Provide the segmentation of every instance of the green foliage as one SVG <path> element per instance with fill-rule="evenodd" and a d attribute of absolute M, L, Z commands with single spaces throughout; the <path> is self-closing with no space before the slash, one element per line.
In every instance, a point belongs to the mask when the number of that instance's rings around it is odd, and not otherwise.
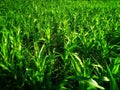
<path fill-rule="evenodd" d="M 101 90 L 105 89 L 112 90 L 119 90 L 120 78 L 120 42 L 120 2 L 116 1 L 100 0 L 101 1 L 93 0 L 40 0 L 13 0 L 15 1 L 7 0 L 1 0 L 0 5 L 0 81 L 0 89 L 5 90 L 10 89 L 14 90 L 15 89 L 25 90 L 23 89 L 46 90 L 95 90 L 99 89 Z"/>

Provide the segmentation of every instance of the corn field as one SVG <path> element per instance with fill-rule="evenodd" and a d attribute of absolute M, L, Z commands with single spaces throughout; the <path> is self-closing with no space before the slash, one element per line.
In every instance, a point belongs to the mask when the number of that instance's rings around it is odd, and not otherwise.
<path fill-rule="evenodd" d="M 0 0 L 0 90 L 9 90 L 7 89 L 16 90 L 63 90 L 119 90 L 120 80 L 120 1 L 114 0 Z"/>

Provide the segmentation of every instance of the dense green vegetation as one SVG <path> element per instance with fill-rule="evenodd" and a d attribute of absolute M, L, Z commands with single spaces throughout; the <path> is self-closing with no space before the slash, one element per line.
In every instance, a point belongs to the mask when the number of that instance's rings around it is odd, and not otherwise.
<path fill-rule="evenodd" d="M 14 90 L 18 89 L 19 90 L 68 90 L 104 90 L 102 89 L 111 90 L 118 90 L 120 83 L 120 34 L 120 1 L 88 0 L 27 0 L 0 0 L 0 89 L 3 90 L 11 89 Z"/>

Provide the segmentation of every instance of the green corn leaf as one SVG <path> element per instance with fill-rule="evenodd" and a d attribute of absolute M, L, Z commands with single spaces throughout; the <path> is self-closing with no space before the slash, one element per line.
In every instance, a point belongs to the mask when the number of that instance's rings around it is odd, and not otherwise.
<path fill-rule="evenodd" d="M 94 79 L 91 79 L 87 80 L 87 82 L 90 86 L 91 87 L 96 88 L 100 88 L 98 89 L 104 90 L 104 87 L 100 86 Z"/>
<path fill-rule="evenodd" d="M 107 64 L 106 67 L 107 65 L 107 69 L 110 81 L 110 86 L 111 88 L 109 89 L 114 90 L 119 90 L 116 82 L 114 77 L 113 76 L 111 71 L 109 67 L 108 66 Z"/>

